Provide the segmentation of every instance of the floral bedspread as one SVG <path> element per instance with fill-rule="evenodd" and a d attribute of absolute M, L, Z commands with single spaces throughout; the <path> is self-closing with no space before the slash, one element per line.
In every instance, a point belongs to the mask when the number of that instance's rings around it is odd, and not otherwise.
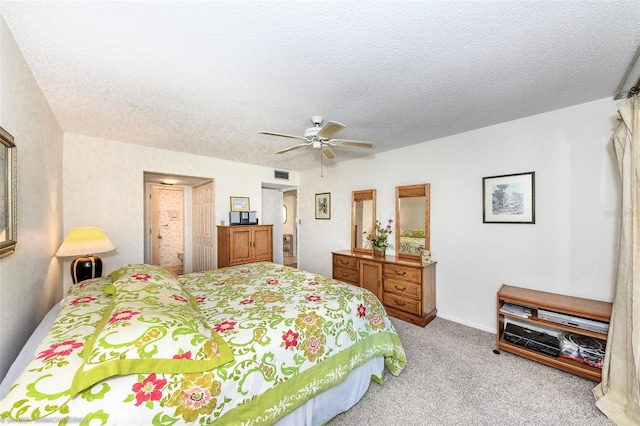
<path fill-rule="evenodd" d="M 405 368 L 406 359 L 402 345 L 379 300 L 369 291 L 325 277 L 271 263 L 257 263 L 179 276 L 178 281 L 197 303 L 197 309 L 202 318 L 230 348 L 234 359 L 211 370 L 192 373 L 159 373 L 151 371 L 111 377 L 98 382 L 71 398 L 71 381 L 84 362 L 81 349 L 92 338 L 105 315 L 111 315 L 112 295 L 104 293 L 115 277 L 83 281 L 71 289 L 49 334 L 40 344 L 34 358 L 0 404 L 0 423 L 31 421 L 64 424 L 170 425 L 191 423 L 206 424 L 272 424 L 313 396 L 344 380 L 351 370 L 377 356 L 385 356 L 385 367 L 395 376 Z M 148 265 L 139 265 L 140 271 L 134 276 L 149 280 Z M 187 358 L 192 354 L 182 351 L 175 356 Z"/>

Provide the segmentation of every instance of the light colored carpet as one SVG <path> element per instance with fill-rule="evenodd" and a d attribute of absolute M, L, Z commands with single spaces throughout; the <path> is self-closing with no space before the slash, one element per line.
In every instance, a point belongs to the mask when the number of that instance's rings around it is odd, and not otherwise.
<path fill-rule="evenodd" d="M 525 425 L 614 425 L 595 407 L 592 392 L 597 383 L 509 353 L 494 354 L 496 335 L 439 318 L 423 328 L 392 318 L 393 323 L 401 338 L 408 358 L 408 365 L 397 378 L 385 371 L 384 386 L 373 382 L 362 400 L 350 410 L 337 416 L 330 422 L 330 426 L 349 425 Z"/>

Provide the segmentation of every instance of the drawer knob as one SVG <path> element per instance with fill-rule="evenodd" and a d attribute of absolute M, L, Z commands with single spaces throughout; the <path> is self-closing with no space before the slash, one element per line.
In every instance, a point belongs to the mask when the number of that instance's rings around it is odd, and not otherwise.
<path fill-rule="evenodd" d="M 396 290 L 403 291 L 407 290 L 406 289 L 406 287 L 400 288 L 396 285 L 394 286 Z"/>
<path fill-rule="evenodd" d="M 396 300 L 394 300 L 395 304 L 401 306 L 403 306 L 407 303 L 403 302 L 400 302 Z"/>
<path fill-rule="evenodd" d="M 395 271 L 397 275 L 406 275 L 406 271 L 401 272 L 399 271 Z"/>

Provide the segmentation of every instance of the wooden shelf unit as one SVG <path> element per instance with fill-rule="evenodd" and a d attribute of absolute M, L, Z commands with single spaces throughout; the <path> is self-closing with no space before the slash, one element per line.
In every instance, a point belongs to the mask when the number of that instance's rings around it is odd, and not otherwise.
<path fill-rule="evenodd" d="M 548 321 L 538 318 L 537 309 L 543 309 L 602 322 L 609 323 L 612 307 L 611 303 L 557 294 L 534 290 L 503 284 L 497 293 L 497 340 L 496 349 L 507 351 L 550 366 L 599 382 L 601 378 L 601 369 L 566 358 L 555 357 L 506 341 L 504 335 L 505 319 L 512 318 L 516 322 L 538 325 L 560 331 L 565 331 L 595 338 L 606 341 L 608 335 L 592 331 Z M 499 311 L 504 302 L 530 308 L 532 313 L 530 317 L 522 317 Z"/>

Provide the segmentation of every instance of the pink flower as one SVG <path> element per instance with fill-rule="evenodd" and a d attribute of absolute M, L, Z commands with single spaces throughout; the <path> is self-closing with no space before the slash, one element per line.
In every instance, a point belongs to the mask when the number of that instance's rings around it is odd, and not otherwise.
<path fill-rule="evenodd" d="M 321 284 L 317 281 L 313 281 L 309 282 L 309 285 L 317 285 Z"/>
<path fill-rule="evenodd" d="M 254 303 L 254 299 L 246 299 L 240 302 L 243 305 L 253 304 Z"/>
<path fill-rule="evenodd" d="M 359 317 L 361 318 L 365 317 L 366 313 L 366 307 L 362 304 L 360 304 L 357 309 Z"/>
<path fill-rule="evenodd" d="M 133 316 L 141 314 L 140 313 L 140 312 L 129 310 L 126 310 L 122 311 L 113 313 L 108 321 L 109 325 L 110 324 L 120 321 L 125 321 L 129 320 L 133 318 Z"/>
<path fill-rule="evenodd" d="M 321 301 L 321 297 L 316 295 L 309 295 L 311 296 L 307 296 L 306 299 L 309 302 L 317 302 Z"/>
<path fill-rule="evenodd" d="M 80 290 L 81 289 L 90 285 L 95 284 L 96 280 L 86 280 L 78 284 L 76 284 L 76 288 L 77 286 Z"/>
<path fill-rule="evenodd" d="M 176 294 L 172 295 L 172 296 L 176 301 L 183 302 L 187 303 L 188 301 L 185 297 L 178 295 L 174 295 Z"/>
<path fill-rule="evenodd" d="M 197 304 L 198 303 L 204 303 L 206 301 L 206 297 L 204 296 L 200 296 L 196 297 Z"/>
<path fill-rule="evenodd" d="M 184 353 L 180 355 L 181 354 L 177 354 L 173 356 L 173 359 L 191 359 L 191 351 L 188 351 Z"/>
<path fill-rule="evenodd" d="M 299 334 L 291 330 L 289 330 L 281 337 L 284 341 L 285 345 L 285 349 L 287 349 L 290 347 L 296 347 L 298 343 L 297 338 L 298 340 Z"/>
<path fill-rule="evenodd" d="M 68 340 L 61 343 L 52 344 L 49 349 L 46 350 L 39 353 L 37 359 L 49 360 L 58 356 L 67 356 L 71 354 L 74 350 L 83 346 L 83 343 L 77 342 L 73 339 L 74 340 Z"/>
<path fill-rule="evenodd" d="M 279 280 L 275 279 L 268 279 L 266 283 L 270 285 L 272 285 L 279 284 Z"/>
<path fill-rule="evenodd" d="M 73 306 L 83 304 L 87 304 L 93 301 L 98 300 L 94 297 L 90 296 L 84 296 L 86 297 L 81 297 L 74 300 L 69 303 L 70 306 Z"/>
<path fill-rule="evenodd" d="M 225 320 L 224 322 L 216 324 L 214 327 L 215 331 L 220 333 L 221 332 L 233 331 L 237 323 L 233 321 L 227 321 Z"/>
<path fill-rule="evenodd" d="M 138 281 L 145 281 L 145 282 L 152 278 L 152 275 L 150 274 L 133 274 L 135 275 L 131 275 L 131 278 Z"/>
<path fill-rule="evenodd" d="M 167 381 L 166 379 L 156 379 L 156 374 L 149 374 L 142 382 L 138 382 L 133 385 L 132 389 L 135 394 L 136 404 L 134 405 L 138 406 L 147 401 L 159 401 L 162 397 L 162 388 L 166 385 Z"/>

